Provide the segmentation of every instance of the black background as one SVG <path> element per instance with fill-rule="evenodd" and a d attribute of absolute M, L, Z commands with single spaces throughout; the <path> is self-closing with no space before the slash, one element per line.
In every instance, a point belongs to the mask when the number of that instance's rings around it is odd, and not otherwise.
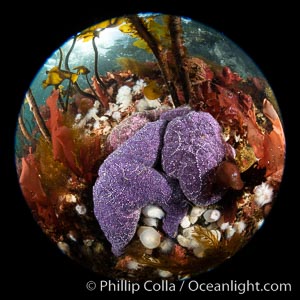
<path fill-rule="evenodd" d="M 109 2 L 94 4 L 90 1 L 83 2 L 79 5 L 71 2 L 63 6 L 58 2 L 41 2 L 42 6 L 26 4 L 23 8 L 12 2 L 2 14 L 7 14 L 8 20 L 1 19 L 1 43 L 3 64 L 1 68 L 1 110 L 2 114 L 0 147 L 1 161 L 1 188 L 2 194 L 0 198 L 1 220 L 1 241 L 2 275 L 2 292 L 14 295 L 19 292 L 24 296 L 91 296 L 102 297 L 100 291 L 88 292 L 84 284 L 89 280 L 98 281 L 102 278 L 67 259 L 48 239 L 33 220 L 20 191 L 17 181 L 14 164 L 14 137 L 17 115 L 25 93 L 36 73 L 51 53 L 74 34 L 99 21 L 129 13 L 144 12 L 158 12 L 188 16 L 220 31 L 235 42 L 255 61 L 267 78 L 277 97 L 282 113 L 287 141 L 287 160 L 284 179 L 279 196 L 263 227 L 246 247 L 231 259 L 215 270 L 197 277 L 198 282 L 218 282 L 232 280 L 244 281 L 248 279 L 254 282 L 291 282 L 293 286 L 293 295 L 296 291 L 296 274 L 298 270 L 299 258 L 296 244 L 299 237 L 297 204 L 299 200 L 296 168 L 298 161 L 292 155 L 298 135 L 299 123 L 294 114 L 297 110 L 299 78 L 296 74 L 299 55 L 295 43 L 298 39 L 295 27 L 297 21 L 294 16 L 295 9 L 286 0 L 284 4 L 264 7 L 259 3 L 251 1 L 243 1 L 218 4 L 214 1 L 210 5 L 201 1 L 171 1 L 163 0 L 150 2 L 136 1 Z M 283 293 L 284 298 L 291 293 Z M 205 293 L 205 297 L 213 294 Z"/>

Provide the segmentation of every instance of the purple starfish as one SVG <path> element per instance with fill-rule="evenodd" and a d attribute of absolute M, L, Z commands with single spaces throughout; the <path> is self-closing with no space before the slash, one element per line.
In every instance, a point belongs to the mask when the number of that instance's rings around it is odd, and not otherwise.
<path fill-rule="evenodd" d="M 121 255 L 125 247 L 134 236 L 140 215 L 141 209 L 148 204 L 156 204 L 162 207 L 166 213 L 166 217 L 164 221 L 164 227 L 167 234 L 174 236 L 177 230 L 178 225 L 186 212 L 185 201 L 178 201 L 179 193 L 173 193 L 174 187 L 174 179 L 168 179 L 153 168 L 157 160 L 162 146 L 162 142 L 166 121 L 160 120 L 159 121 L 148 123 L 107 158 L 100 167 L 98 174 L 99 176 L 93 188 L 94 206 L 95 215 L 105 235 L 112 245 L 112 252 L 117 256 Z"/>
<path fill-rule="evenodd" d="M 187 106 L 183 106 L 181 107 L 163 112 L 160 117 L 161 121 L 162 120 L 170 121 L 177 117 L 181 117 L 191 112 L 191 108 Z"/>
<path fill-rule="evenodd" d="M 162 150 L 162 163 L 163 169 L 167 175 L 178 180 L 182 190 L 187 199 L 197 205 L 208 205 L 217 202 L 221 197 L 221 192 L 214 192 L 212 186 L 214 182 L 214 174 L 215 169 L 224 158 L 226 151 L 226 145 L 221 135 L 221 128 L 217 121 L 208 113 L 191 111 L 187 114 L 173 119 L 168 125 L 164 137 L 164 146 Z"/>
<path fill-rule="evenodd" d="M 213 203 L 220 199 L 220 194 L 212 192 L 214 169 L 223 160 L 225 153 L 225 144 L 222 139 L 220 126 L 214 118 L 207 113 L 191 111 L 186 107 L 162 113 L 159 120 L 152 122 L 147 122 L 112 153 L 108 157 L 99 168 L 98 177 L 93 189 L 94 212 L 102 230 L 112 246 L 112 252 L 117 256 L 122 254 L 126 246 L 134 236 L 142 208 L 149 204 L 159 205 L 165 212 L 163 223 L 163 230 L 171 237 L 176 237 L 179 223 L 187 211 L 187 198 L 196 204 L 208 204 Z M 164 172 L 160 171 L 160 158 Z"/>
<path fill-rule="evenodd" d="M 151 110 L 143 112 L 137 112 L 125 119 L 113 129 L 107 139 L 107 149 L 111 152 L 115 150 L 127 140 L 131 137 L 147 123 L 158 120 L 161 114 L 166 112 L 168 110 L 164 108 L 163 109 Z"/>

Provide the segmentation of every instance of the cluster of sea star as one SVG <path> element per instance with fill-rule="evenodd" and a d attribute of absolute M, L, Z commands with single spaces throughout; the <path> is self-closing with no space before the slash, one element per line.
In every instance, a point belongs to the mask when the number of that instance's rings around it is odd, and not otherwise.
<path fill-rule="evenodd" d="M 220 200 L 225 189 L 215 188 L 216 174 L 217 167 L 224 161 L 230 147 L 222 138 L 220 125 L 209 113 L 192 111 L 188 106 L 162 112 L 156 121 L 147 122 L 111 153 L 99 168 L 98 178 L 93 188 L 94 212 L 101 228 L 112 247 L 112 252 L 117 256 L 121 255 L 135 234 L 142 208 L 150 204 L 154 204 L 161 207 L 165 212 L 163 223 L 163 229 L 168 236 L 175 237 L 177 233 L 179 223 L 187 212 L 189 202 L 195 205 L 210 205 Z"/>

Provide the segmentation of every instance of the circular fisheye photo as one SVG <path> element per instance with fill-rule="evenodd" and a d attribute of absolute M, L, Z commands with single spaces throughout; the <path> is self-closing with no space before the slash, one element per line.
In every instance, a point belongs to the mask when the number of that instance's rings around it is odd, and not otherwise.
<path fill-rule="evenodd" d="M 34 218 L 45 234 L 64 253 L 79 264 L 100 275 L 114 279 L 146 280 L 165 279 L 172 281 L 193 277 L 219 266 L 247 244 L 263 224 L 274 203 L 281 184 L 285 161 L 285 138 L 279 106 L 267 80 L 253 61 L 235 44 L 222 34 L 203 24 L 182 16 L 146 13 L 108 19 L 76 33 L 49 57 L 37 72 L 24 96 L 18 118 L 15 140 L 15 162 L 21 190 Z"/>

